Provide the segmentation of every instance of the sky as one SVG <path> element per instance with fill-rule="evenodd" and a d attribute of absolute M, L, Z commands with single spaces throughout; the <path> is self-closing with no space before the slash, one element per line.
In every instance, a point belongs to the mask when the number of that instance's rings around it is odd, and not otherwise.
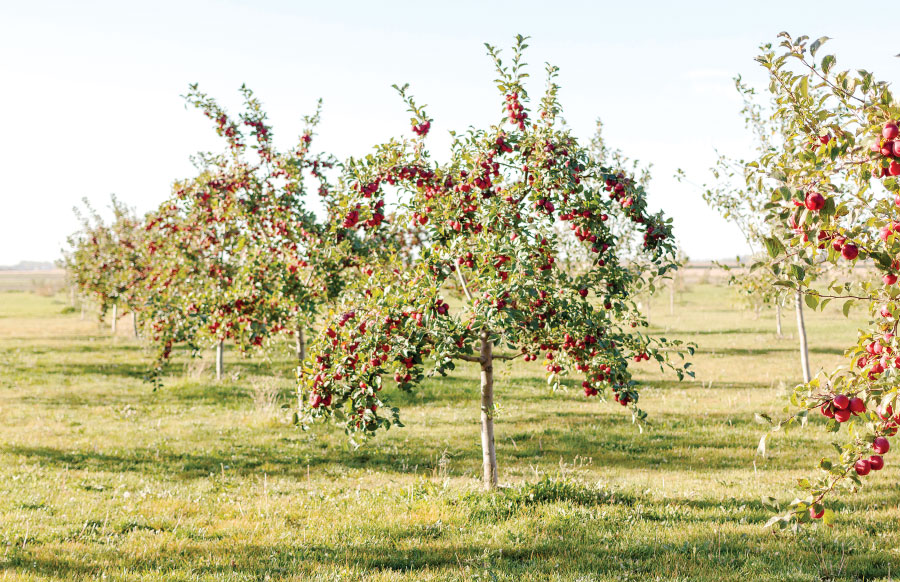
<path fill-rule="evenodd" d="M 588 140 L 600 118 L 608 145 L 654 166 L 648 204 L 672 216 L 679 244 L 692 260 L 722 259 L 749 252 L 738 231 L 705 206 L 700 192 L 719 151 L 736 158 L 750 154 L 752 142 L 740 116 L 740 100 L 731 80 L 737 75 L 763 90 L 767 77 L 754 59 L 762 42 L 774 42 L 779 31 L 833 38 L 825 45 L 842 67 L 864 68 L 889 81 L 898 77 L 900 47 L 890 23 L 841 2 L 695 2 L 457 1 L 308 2 L 294 1 L 17 2 L 0 0 L 0 176 L 0 265 L 58 259 L 67 237 L 80 226 L 72 209 L 85 197 L 102 212 L 112 194 L 144 213 L 168 198 L 173 180 L 192 176 L 191 154 L 221 148 L 210 122 L 181 98 L 193 82 L 236 113 L 240 104 L 239 87 L 246 83 L 262 101 L 274 128 L 276 145 L 292 145 L 320 97 L 324 113 L 314 145 L 341 158 L 363 155 L 374 145 L 409 130 L 409 114 L 390 85 L 407 83 L 433 119 L 429 145 L 439 156 L 449 143 L 448 131 L 496 123 L 502 102 L 483 43 L 509 48 L 516 34 L 530 35 L 531 95 L 541 95 L 545 61 L 559 66 L 563 115 L 577 136 Z M 690 180 L 681 184 L 673 178 L 681 168 Z"/>

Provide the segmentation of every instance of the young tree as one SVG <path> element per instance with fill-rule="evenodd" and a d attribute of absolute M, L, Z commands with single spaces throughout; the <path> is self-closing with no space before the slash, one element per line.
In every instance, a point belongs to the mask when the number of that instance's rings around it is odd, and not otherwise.
<path fill-rule="evenodd" d="M 97 302 L 101 320 L 111 311 L 111 329 L 114 334 L 119 315 L 118 308 L 121 303 L 134 314 L 142 301 L 136 295 L 144 268 L 144 259 L 142 250 L 140 221 L 134 210 L 112 196 L 110 206 L 113 213 L 111 222 L 108 226 L 85 198 L 84 202 L 86 214 L 76 208 L 75 212 L 82 222 L 82 229 L 68 238 L 70 250 L 64 254 L 64 266 L 70 279 L 80 295 L 91 298 Z"/>
<path fill-rule="evenodd" d="M 674 267 L 670 220 L 647 211 L 644 189 L 622 172 L 595 163 L 589 151 L 558 123 L 556 68 L 548 66 L 548 87 L 534 116 L 530 113 L 522 55 L 526 39 L 518 36 L 510 67 L 503 64 L 497 50 L 487 46 L 498 72 L 497 84 L 504 97 L 501 123 L 455 135 L 448 163 L 435 163 L 424 143 L 432 122 L 408 94 L 406 85 L 397 89 L 410 109 L 413 137 L 388 141 L 362 160 L 351 160 L 346 167 L 353 180 L 338 194 L 344 218 L 334 227 L 338 232 L 359 231 L 364 238 L 391 226 L 384 223 L 385 189 L 398 189 L 401 199 L 394 222 L 422 225 L 428 233 L 415 264 L 403 269 L 386 259 L 345 296 L 341 308 L 332 312 L 300 375 L 299 388 L 305 416 L 336 419 L 350 435 L 369 435 L 400 422 L 398 409 L 388 407 L 383 376 L 392 374 L 398 390 L 411 391 L 423 380 L 428 359 L 432 374 L 447 374 L 459 360 L 478 363 L 481 373 L 481 427 L 484 486 L 489 489 L 498 484 L 494 434 L 494 363 L 522 357 L 529 362 L 543 354 L 550 383 L 558 388 L 562 377 L 574 371 L 584 374 L 583 389 L 588 397 L 608 393 L 623 406 L 630 405 L 635 421 L 646 416 L 637 406 L 638 388 L 629 371 L 629 361 L 651 360 L 672 367 L 680 379 L 690 365 L 672 360 L 693 347 L 649 335 L 631 296 Z M 593 256 L 584 272 L 572 275 L 559 267 L 559 236 L 554 227 L 558 220 L 566 222 Z M 642 231 L 642 262 L 639 268 L 622 260 L 610 224 L 632 220 Z M 454 279 L 462 293 L 460 309 L 452 309 L 444 298 Z"/>
<path fill-rule="evenodd" d="M 755 139 L 755 160 L 734 160 L 720 154 L 713 170 L 714 186 L 704 188 L 703 196 L 708 205 L 739 228 L 752 252 L 752 262 L 748 265 L 740 261 L 736 270 L 728 269 L 730 275 L 729 284 L 737 288 L 739 293 L 757 313 L 765 305 L 774 304 L 776 311 L 776 334 L 781 336 L 781 306 L 789 299 L 793 300 L 796 311 L 801 366 L 804 382 L 811 380 L 811 371 L 802 295 L 785 287 L 771 271 L 764 268 L 767 239 L 784 235 L 791 230 L 783 221 L 767 212 L 772 191 L 793 181 L 791 169 L 786 167 L 779 172 L 770 172 L 763 160 L 768 160 L 774 150 L 791 139 L 785 134 L 788 130 L 781 118 L 774 116 L 756 100 L 756 92 L 737 78 L 735 83 L 743 101 L 742 112 L 747 128 L 751 130 Z M 823 275 L 826 265 L 820 262 L 802 265 L 811 280 Z"/>
<path fill-rule="evenodd" d="M 224 154 L 200 154 L 195 160 L 200 175 L 175 184 L 173 196 L 147 219 L 148 253 L 153 259 L 148 284 L 148 335 L 158 348 L 157 375 L 175 343 L 185 342 L 195 350 L 212 342 L 217 348 L 217 378 L 222 375 L 222 355 L 225 340 L 234 341 L 242 352 L 265 347 L 281 334 L 294 335 L 298 359 L 305 357 L 305 334 L 320 306 L 334 299 L 344 285 L 342 272 L 353 260 L 336 253 L 324 225 L 310 208 L 306 185 L 307 175 L 316 179 L 326 215 L 331 212 L 330 189 L 325 173 L 334 164 L 330 157 L 309 152 L 319 113 L 305 119 L 308 126 L 295 146 L 281 153 L 274 146 L 272 129 L 260 104 L 249 89 L 242 87 L 245 110 L 235 119 L 194 85 L 185 98 L 216 123 L 216 132 L 227 141 Z"/>
<path fill-rule="evenodd" d="M 773 190 L 766 210 L 770 218 L 790 227 L 765 240 L 770 255 L 769 266 L 781 283 L 800 294 L 810 308 L 822 308 L 833 300 L 842 301 L 845 315 L 854 303 L 866 307 L 872 320 L 846 352 L 849 364 L 797 387 L 790 397 L 797 413 L 776 425 L 775 430 L 806 422 L 810 411 L 819 410 L 828 418 L 825 428 L 839 436 L 837 460 L 822 459 L 819 478 L 800 480 L 801 497 L 793 501 L 785 514 L 773 517 L 770 523 L 785 526 L 821 519 L 829 523 L 835 519 L 833 509 L 824 507 L 827 496 L 840 487 L 855 489 L 861 485 L 861 477 L 880 470 L 900 422 L 897 399 L 899 366 L 897 324 L 900 319 L 900 292 L 896 286 L 900 248 L 898 207 L 900 203 L 900 132 L 897 125 L 900 112 L 887 84 L 876 80 L 869 71 L 836 71 L 834 55 L 815 56 L 827 38 L 810 43 L 807 37 L 794 38 L 782 32 L 779 50 L 767 44 L 758 60 L 768 70 L 777 107 L 774 113 L 785 126 L 785 142 L 765 157 L 760 165 L 777 177 L 788 177 L 783 186 Z M 823 261 L 835 265 L 850 265 L 865 260 L 873 266 L 859 278 L 846 275 L 814 289 L 807 267 Z"/>

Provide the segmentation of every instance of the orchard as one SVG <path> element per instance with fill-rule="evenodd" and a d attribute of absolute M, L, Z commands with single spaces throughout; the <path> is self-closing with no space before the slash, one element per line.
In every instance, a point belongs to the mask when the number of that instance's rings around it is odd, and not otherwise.
<path fill-rule="evenodd" d="M 558 51 L 537 76 L 530 62 L 544 50 L 520 34 L 506 50 L 488 44 L 474 64 L 423 7 L 414 16 L 447 46 L 421 35 L 422 53 L 384 56 L 390 42 L 337 45 L 323 41 L 315 25 L 277 34 L 287 22 L 228 21 L 222 6 L 189 39 L 223 38 L 247 53 L 216 43 L 216 61 L 171 96 L 185 118 L 135 117 L 171 149 L 122 173 L 138 195 L 120 191 L 101 207 L 84 198 L 56 269 L 26 274 L 0 268 L 0 512 L 5 525 L 0 570 L 16 579 L 380 580 L 891 580 L 900 569 L 900 462 L 900 110 L 888 83 L 869 70 L 840 68 L 827 39 L 779 34 L 722 92 L 707 52 L 674 80 L 640 62 L 643 46 L 621 51 L 615 69 Z M 233 93 L 216 89 L 215 64 L 254 80 Z M 348 70 L 341 59 L 365 46 L 366 66 Z M 590 8 L 565 14 L 574 35 Z M 602 30 L 611 38 L 630 23 L 611 19 Z M 191 71 L 207 52 L 182 52 Z M 359 10 L 371 27 L 385 16 Z M 105 186 L 104 169 L 83 161 Z M 410 15 L 387 10 L 404 27 Z M 656 37 L 650 20 L 641 38 Z"/>

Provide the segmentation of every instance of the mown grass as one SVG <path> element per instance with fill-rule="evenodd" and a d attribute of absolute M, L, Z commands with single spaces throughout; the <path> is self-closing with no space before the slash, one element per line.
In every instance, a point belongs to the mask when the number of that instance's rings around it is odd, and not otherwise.
<path fill-rule="evenodd" d="M 158 392 L 141 381 L 145 356 L 124 321 L 118 337 L 68 311 L 64 299 L 5 292 L 0 305 L 0 580 L 466 580 L 892 580 L 900 571 L 900 473 L 890 453 L 887 466 L 858 496 L 842 498 L 839 525 L 777 536 L 762 527 L 770 513 L 759 501 L 764 494 L 789 499 L 792 480 L 807 473 L 831 447 L 816 418 L 809 429 L 771 439 L 767 457 L 756 456 L 756 445 L 765 428 L 753 421 L 755 411 L 780 415 L 785 393 L 800 375 L 792 311 L 785 315 L 786 338 L 776 339 L 771 312 L 757 320 L 737 310 L 729 289 L 696 284 L 681 295 L 672 315 L 665 296 L 651 301 L 648 315 L 658 331 L 699 342 L 695 380 L 679 383 L 644 363 L 637 374 L 647 385 L 640 398 L 654 425 L 642 435 L 618 405 L 583 399 L 578 389 L 549 393 L 538 363 L 497 365 L 500 412 L 496 433 L 503 491 L 491 496 L 481 493 L 476 368 L 466 365 L 452 378 L 431 380 L 415 395 L 395 395 L 407 427 L 389 431 L 357 451 L 348 446 L 342 433 L 325 425 L 304 433 L 288 424 L 289 411 L 254 406 L 253 385 L 274 370 L 281 404 L 292 401 L 291 360 L 286 346 L 284 360 L 269 362 L 228 359 L 229 380 L 216 384 L 207 369 L 182 357 Z M 861 312 L 847 320 L 835 310 L 807 315 L 814 368 L 841 364 L 841 348 L 854 338 Z"/>

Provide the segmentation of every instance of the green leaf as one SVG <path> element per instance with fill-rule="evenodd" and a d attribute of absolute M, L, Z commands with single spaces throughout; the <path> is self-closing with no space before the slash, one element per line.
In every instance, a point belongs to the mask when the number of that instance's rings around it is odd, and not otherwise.
<path fill-rule="evenodd" d="M 816 53 L 823 44 L 830 39 L 830 37 L 824 36 L 818 39 L 810 44 L 809 51 L 811 56 L 815 56 Z"/>
<path fill-rule="evenodd" d="M 810 309 L 815 310 L 818 304 L 818 299 L 816 295 L 810 293 L 804 294 L 804 299 L 806 304 Z"/>
<path fill-rule="evenodd" d="M 834 524 L 836 520 L 836 513 L 832 509 L 826 508 L 822 517 L 822 521 L 825 525 L 830 526 Z"/>
<path fill-rule="evenodd" d="M 846 301 L 842 307 L 842 311 L 844 316 L 849 318 L 849 312 L 852 307 L 854 303 L 854 299 L 850 299 Z"/>
<path fill-rule="evenodd" d="M 764 241 L 768 254 L 773 258 L 777 258 L 778 255 L 785 251 L 785 249 L 783 245 L 779 239 L 772 237 L 766 237 Z"/>

